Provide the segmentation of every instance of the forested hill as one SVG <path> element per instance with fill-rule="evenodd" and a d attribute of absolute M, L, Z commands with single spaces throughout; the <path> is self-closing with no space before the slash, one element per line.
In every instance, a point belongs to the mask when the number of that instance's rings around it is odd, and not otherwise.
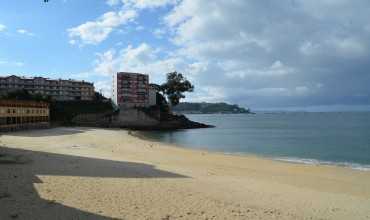
<path fill-rule="evenodd" d="M 185 102 L 179 104 L 173 108 L 173 111 L 180 113 L 187 114 L 212 114 L 221 113 L 225 114 L 244 113 L 250 113 L 250 111 L 251 110 L 240 107 L 237 105 L 232 105 L 225 103 L 204 103 L 206 102 L 198 103 L 193 103 Z"/>

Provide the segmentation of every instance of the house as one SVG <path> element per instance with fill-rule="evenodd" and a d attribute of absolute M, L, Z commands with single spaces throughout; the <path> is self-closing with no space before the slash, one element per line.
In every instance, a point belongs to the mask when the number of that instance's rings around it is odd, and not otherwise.
<path fill-rule="evenodd" d="M 36 95 L 50 96 L 52 99 L 61 101 L 74 100 L 93 100 L 94 98 L 95 92 L 93 83 L 82 81 L 70 80 L 72 79 L 66 80 L 60 79 L 56 80 L 40 77 L 27 78 L 25 77 L 20 77 L 13 75 L 5 77 L 0 77 L 0 93 L 1 93 L 19 90 L 25 90 L 31 94 Z"/>
<path fill-rule="evenodd" d="M 49 127 L 50 116 L 49 103 L 30 101 L 4 100 L 0 100 L 0 131 L 11 131 L 24 129 L 37 128 L 45 128 Z"/>

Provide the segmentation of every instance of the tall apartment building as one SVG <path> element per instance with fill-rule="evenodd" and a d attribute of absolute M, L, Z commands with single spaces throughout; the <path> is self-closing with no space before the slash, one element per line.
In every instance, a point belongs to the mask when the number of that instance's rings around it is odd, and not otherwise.
<path fill-rule="evenodd" d="M 120 107 L 145 107 L 149 106 L 149 76 L 145 74 L 124 72 L 120 72 L 113 75 L 113 83 L 112 98 L 115 104 Z"/>
<path fill-rule="evenodd" d="M 22 129 L 33 128 L 44 128 L 49 126 L 49 104 L 41 102 L 26 101 L 4 100 L 0 100 L 0 131 L 10 131 Z"/>
<path fill-rule="evenodd" d="M 27 90 L 31 94 L 37 94 L 50 96 L 56 100 L 93 100 L 95 91 L 93 83 L 83 81 L 67 80 L 60 79 L 56 80 L 40 77 L 28 78 L 24 77 L 20 77 L 12 75 L 7 77 L 0 77 L 0 93 L 6 91 L 4 92 L 19 90 Z"/>

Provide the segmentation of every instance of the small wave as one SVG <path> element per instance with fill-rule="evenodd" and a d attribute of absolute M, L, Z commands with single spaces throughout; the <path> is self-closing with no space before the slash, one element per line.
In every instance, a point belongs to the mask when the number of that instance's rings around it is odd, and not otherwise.
<path fill-rule="evenodd" d="M 333 166 L 346 167 L 350 168 L 354 170 L 365 171 L 370 171 L 370 165 L 365 165 L 354 163 L 344 162 L 340 162 L 322 161 L 314 159 L 307 159 L 295 158 L 281 157 L 277 157 L 279 158 L 274 158 L 274 160 L 285 162 L 294 163 L 304 164 L 311 165 L 328 165 Z"/>

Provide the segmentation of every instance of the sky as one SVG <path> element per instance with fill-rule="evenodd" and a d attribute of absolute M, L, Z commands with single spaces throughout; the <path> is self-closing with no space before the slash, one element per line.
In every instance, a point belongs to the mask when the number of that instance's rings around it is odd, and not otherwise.
<path fill-rule="evenodd" d="M 94 82 L 95 88 L 110 97 L 112 74 L 118 71 L 139 72 L 149 74 L 151 83 L 164 83 L 166 74 L 175 70 L 184 74 L 195 86 L 195 92 L 186 95 L 186 101 L 228 102 L 259 110 L 297 110 L 322 111 L 370 110 L 370 0 L 263 0 L 64 0 L 49 0 L 48 4 L 41 0 L 25 1 L 4 0 L 0 1 L 0 75 L 42 76 L 52 78 L 69 78 Z"/>

